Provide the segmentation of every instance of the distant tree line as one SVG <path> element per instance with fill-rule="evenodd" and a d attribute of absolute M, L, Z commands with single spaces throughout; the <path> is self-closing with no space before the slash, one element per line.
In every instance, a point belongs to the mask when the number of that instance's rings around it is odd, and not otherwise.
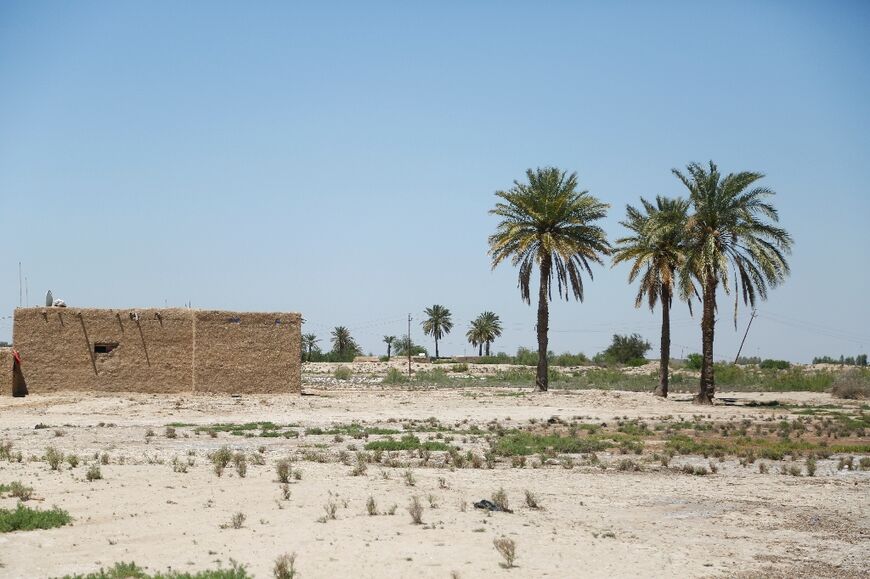
<path fill-rule="evenodd" d="M 812 364 L 836 364 L 848 366 L 859 366 L 863 367 L 868 365 L 868 358 L 867 354 L 861 354 L 861 355 L 845 357 L 841 354 L 837 360 L 829 356 L 822 356 L 813 358 Z"/>

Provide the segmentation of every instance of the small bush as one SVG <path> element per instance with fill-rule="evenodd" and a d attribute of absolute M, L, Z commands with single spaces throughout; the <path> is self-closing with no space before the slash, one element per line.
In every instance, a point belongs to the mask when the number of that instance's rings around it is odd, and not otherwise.
<path fill-rule="evenodd" d="M 273 573 L 274 579 L 293 579 L 298 576 L 295 567 L 296 553 L 288 554 L 285 553 L 276 559 L 273 569 Z"/>
<path fill-rule="evenodd" d="M 45 460 L 49 465 L 52 470 L 59 470 L 60 466 L 64 459 L 64 454 L 53 446 L 49 446 L 46 450 L 45 455 Z"/>
<path fill-rule="evenodd" d="M 807 473 L 807 476 L 812 477 L 814 476 L 817 468 L 816 458 L 810 457 L 806 459 L 805 465 Z"/>
<path fill-rule="evenodd" d="M 509 505 L 509 501 L 506 493 L 504 489 L 500 488 L 499 490 L 492 494 L 492 502 L 502 510 L 508 512 L 510 511 Z"/>
<path fill-rule="evenodd" d="M 375 500 L 371 495 L 367 501 L 366 506 L 367 512 L 369 516 L 374 516 L 378 514 L 377 507 Z"/>
<path fill-rule="evenodd" d="M 245 478 L 247 470 L 247 460 L 245 454 L 241 452 L 238 452 L 233 455 L 233 462 L 237 473 L 240 478 Z"/>
<path fill-rule="evenodd" d="M 780 370 L 789 369 L 791 366 L 790 362 L 783 360 L 765 359 L 758 365 L 762 369 L 778 369 Z"/>
<path fill-rule="evenodd" d="M 451 372 L 457 373 L 461 373 L 468 372 L 469 367 L 467 363 L 458 363 L 460 364 L 455 364 L 451 366 Z"/>
<path fill-rule="evenodd" d="M 177 433 L 175 427 L 169 426 L 167 426 L 165 430 L 165 434 L 166 438 L 174 439 L 177 438 Z"/>
<path fill-rule="evenodd" d="M 94 464 L 89 467 L 86 473 L 86 479 L 90 482 L 102 479 L 101 471 L 99 465 Z"/>
<path fill-rule="evenodd" d="M 834 379 L 831 390 L 833 396 L 844 399 L 863 399 L 870 398 L 870 373 L 866 370 L 856 369 L 852 369 L 848 371 L 840 374 Z"/>
<path fill-rule="evenodd" d="M 231 518 L 229 523 L 222 524 L 221 528 L 227 529 L 226 528 L 240 529 L 242 528 L 246 519 L 246 515 L 242 512 L 238 512 L 233 514 Z"/>
<path fill-rule="evenodd" d="M 229 448 L 224 446 L 211 454 L 210 458 L 214 466 L 214 471 L 218 477 L 222 476 L 224 470 L 233 458 L 233 454 Z"/>
<path fill-rule="evenodd" d="M 525 500 L 526 504 L 529 508 L 537 510 L 542 508 L 541 507 L 538 497 L 530 490 L 525 490 Z"/>
<path fill-rule="evenodd" d="M 71 454 L 66 457 L 67 462 L 70 466 L 70 468 L 75 468 L 78 466 L 79 462 L 79 458 L 76 454 Z"/>
<path fill-rule="evenodd" d="M 414 496 L 411 501 L 407 509 L 412 519 L 413 524 L 422 524 L 423 505 L 422 504 L 417 496 Z"/>
<path fill-rule="evenodd" d="M 403 477 L 407 486 L 415 486 L 416 482 L 413 472 L 408 468 L 404 473 Z"/>
<path fill-rule="evenodd" d="M 382 381 L 382 383 L 387 384 L 403 384 L 408 382 L 409 378 L 405 374 L 394 367 L 390 367 L 387 372 L 385 377 Z"/>
<path fill-rule="evenodd" d="M 629 459 L 622 459 L 617 463 L 616 467 L 618 471 L 627 471 L 632 472 L 641 471 L 642 469 L 641 465 L 633 460 Z"/>
<path fill-rule="evenodd" d="M 701 354 L 696 353 L 692 353 L 687 356 L 686 363 L 686 368 L 693 370 L 700 370 L 703 362 L 703 358 Z"/>
<path fill-rule="evenodd" d="M 282 459 L 277 462 L 276 467 L 277 476 L 280 483 L 289 483 L 291 475 L 291 470 L 292 465 L 289 459 Z"/>
<path fill-rule="evenodd" d="M 8 486 L 8 491 L 11 497 L 16 498 L 22 501 L 26 501 L 32 498 L 33 488 L 25 485 L 19 481 L 14 481 Z"/>
<path fill-rule="evenodd" d="M 345 381 L 351 379 L 353 374 L 351 368 L 344 366 L 340 366 L 335 369 L 334 374 L 334 378 L 341 381 Z"/>
<path fill-rule="evenodd" d="M 66 511 L 56 508 L 46 511 L 28 508 L 19 502 L 15 510 L 0 509 L 0 533 L 24 530 L 49 529 L 66 525 L 70 523 L 72 519 Z"/>
<path fill-rule="evenodd" d="M 516 547 L 515 543 L 512 539 L 502 536 L 502 537 L 494 539 L 493 544 L 498 553 L 504 558 L 504 563 L 501 565 L 505 568 L 513 568 L 516 555 Z"/>
<path fill-rule="evenodd" d="M 326 515 L 324 520 L 335 520 L 338 506 L 335 500 L 329 499 L 324 506 L 324 510 Z"/>

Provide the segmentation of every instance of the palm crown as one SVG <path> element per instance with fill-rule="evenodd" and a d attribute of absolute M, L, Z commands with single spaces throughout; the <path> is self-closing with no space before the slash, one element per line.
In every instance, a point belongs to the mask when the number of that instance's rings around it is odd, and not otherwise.
<path fill-rule="evenodd" d="M 584 191 L 577 191 L 576 173 L 569 174 L 554 167 L 527 171 L 528 184 L 515 181 L 510 191 L 499 191 L 495 193 L 502 200 L 489 212 L 502 218 L 494 234 L 489 237 L 490 252 L 493 268 L 509 257 L 513 266 L 519 266 L 519 286 L 523 300 L 530 304 L 530 278 L 535 262 L 547 270 L 547 294 L 552 300 L 552 277 L 554 272 L 557 280 L 557 295 L 566 299 L 571 295 L 583 301 L 583 283 L 581 274 L 584 269 L 592 278 L 589 262 L 602 263 L 601 255 L 609 254 L 610 248 L 603 229 L 592 222 L 605 217 L 608 206 Z"/>
<path fill-rule="evenodd" d="M 635 306 L 639 307 L 646 296 L 650 309 L 653 309 L 660 299 L 668 299 L 670 303 L 677 273 L 684 262 L 685 229 L 689 206 L 689 202 L 681 198 L 673 199 L 657 196 L 655 204 L 641 197 L 642 211 L 630 205 L 626 206 L 627 219 L 619 223 L 631 231 L 632 235 L 618 239 L 613 259 L 614 264 L 630 262 L 629 282 L 633 283 L 640 275 L 640 282 L 635 300 Z"/>
<path fill-rule="evenodd" d="M 688 189 L 695 212 L 688 220 L 686 260 L 680 276 L 682 295 L 692 295 L 694 288 L 693 281 L 722 283 L 729 292 L 729 268 L 735 272 L 734 287 L 743 298 L 744 303 L 755 305 L 757 296 L 766 300 L 768 287 L 775 287 L 789 274 L 790 269 L 785 256 L 790 253 L 793 241 L 789 233 L 774 224 L 778 222 L 778 212 L 766 199 L 775 193 L 766 187 L 751 187 L 765 175 L 755 172 L 743 172 L 722 176 L 714 163 L 710 162 L 708 170 L 697 163 L 688 164 L 686 175 L 675 169 L 674 173 Z"/>
<path fill-rule="evenodd" d="M 451 331 L 453 327 L 452 316 L 450 310 L 440 305 L 436 304 L 431 307 L 426 308 L 424 312 L 427 317 L 423 320 L 422 325 L 423 330 L 426 335 L 431 335 L 435 339 L 436 353 L 436 358 L 439 357 L 438 345 L 438 341 Z"/>

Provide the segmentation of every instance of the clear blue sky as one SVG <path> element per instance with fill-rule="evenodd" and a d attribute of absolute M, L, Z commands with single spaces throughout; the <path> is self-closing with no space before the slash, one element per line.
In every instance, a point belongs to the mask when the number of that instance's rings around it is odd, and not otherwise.
<path fill-rule="evenodd" d="M 817 354 L 854 354 L 870 350 L 868 250 L 870 242 L 870 2 L 446 2 L 423 3 L 3 2 L 0 6 L 0 228 L 0 316 L 9 316 L 18 304 L 18 261 L 28 279 L 31 306 L 42 302 L 46 288 L 76 306 L 115 307 L 193 304 L 200 308 L 301 311 L 326 347 L 330 327 L 346 324 L 368 352 L 382 352 L 381 335 L 403 333 L 407 312 L 413 313 L 416 340 L 423 308 L 437 302 L 452 309 L 457 325 L 441 352 L 462 354 L 467 322 L 486 308 L 501 315 L 507 331 L 494 348 L 509 351 L 534 343 L 534 308 L 522 304 L 511 267 L 490 271 L 486 239 L 493 229 L 494 190 L 507 188 L 530 167 L 553 165 L 577 172 L 582 185 L 613 206 L 604 228 L 618 238 L 625 205 L 645 196 L 683 193 L 669 169 L 713 158 L 724 171 L 765 171 L 784 225 L 794 234 L 793 276 L 763 304 L 747 343 L 746 354 L 805 361 Z M 626 285 L 626 268 L 597 267 L 584 301 L 553 306 L 551 349 L 595 353 L 607 345 L 611 333 L 636 331 L 657 343 L 659 314 L 633 308 L 634 289 Z M 675 355 L 700 350 L 699 321 L 681 304 L 673 314 Z M 747 318 L 741 307 L 740 332 L 734 332 L 731 301 L 721 300 L 716 357 L 733 357 Z M 2 319 L 0 340 L 11 337 L 11 319 Z"/>

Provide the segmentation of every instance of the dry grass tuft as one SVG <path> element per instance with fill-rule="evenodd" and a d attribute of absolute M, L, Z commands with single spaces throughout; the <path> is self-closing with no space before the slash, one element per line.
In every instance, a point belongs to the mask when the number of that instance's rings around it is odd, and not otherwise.
<path fill-rule="evenodd" d="M 503 567 L 507 569 L 513 568 L 515 566 L 514 562 L 516 557 L 516 543 L 511 539 L 503 536 L 493 540 L 493 544 L 497 551 L 504 559 Z"/>
<path fill-rule="evenodd" d="M 276 559 L 273 569 L 273 573 L 274 579 L 293 579 L 298 576 L 295 568 L 296 554 L 295 552 L 291 554 L 284 554 Z"/>
<path fill-rule="evenodd" d="M 413 524 L 422 524 L 423 505 L 422 504 L 417 496 L 414 496 L 411 501 L 407 509 L 412 519 Z"/>

